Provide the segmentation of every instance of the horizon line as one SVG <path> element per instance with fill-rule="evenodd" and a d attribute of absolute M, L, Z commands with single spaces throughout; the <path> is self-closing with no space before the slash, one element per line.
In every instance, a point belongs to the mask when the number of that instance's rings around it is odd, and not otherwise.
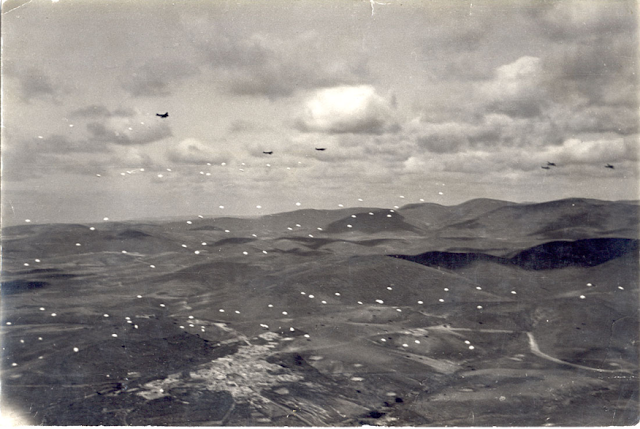
<path fill-rule="evenodd" d="M 512 205 L 536 205 L 570 200 L 593 201 L 608 203 L 623 203 L 640 205 L 640 199 L 605 200 L 601 199 L 585 197 L 571 197 L 542 201 L 530 201 L 516 202 L 492 198 L 479 197 L 467 200 L 462 203 L 447 205 L 434 202 L 422 201 L 412 203 L 408 203 L 398 208 L 394 208 L 367 206 L 356 206 L 340 207 L 333 209 L 309 207 L 286 211 L 276 211 L 268 213 L 255 215 L 238 215 L 234 214 L 224 215 L 187 214 L 183 215 L 150 217 L 127 218 L 123 219 L 95 220 L 64 222 L 40 222 L 26 219 L 21 222 L 10 223 L 6 225 L 5 217 L 0 218 L 0 229 L 36 225 L 40 226 L 51 225 L 74 225 L 116 223 L 149 222 L 169 222 L 196 219 L 216 219 L 225 218 L 248 219 L 258 219 L 264 217 L 309 210 L 320 211 L 328 211 L 351 210 L 356 209 L 401 210 L 406 209 L 410 206 L 430 205 L 444 207 L 455 207 L 482 200 L 500 202 L 506 203 Z"/>

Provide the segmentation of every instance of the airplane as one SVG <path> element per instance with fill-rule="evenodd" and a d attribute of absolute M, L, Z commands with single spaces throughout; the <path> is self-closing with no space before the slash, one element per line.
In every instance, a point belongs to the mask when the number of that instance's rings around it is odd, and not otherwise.
<path fill-rule="evenodd" d="M 325 148 L 315 148 L 315 150 L 319 151 L 323 151 L 327 149 Z"/>
<path fill-rule="evenodd" d="M 556 166 L 556 164 L 552 162 L 547 162 L 547 166 Z"/>
<path fill-rule="evenodd" d="M 263 155 L 264 154 L 270 155 L 273 154 L 273 151 L 263 151 Z"/>
<path fill-rule="evenodd" d="M 550 168 L 549 166 L 543 166 L 540 168 L 547 170 L 551 169 Z"/>
<path fill-rule="evenodd" d="M 606 164 L 605 167 L 606 168 L 614 169 L 614 166 L 610 164 Z"/>
<path fill-rule="evenodd" d="M 156 116 L 163 118 L 167 118 L 169 115 L 167 111 L 166 113 L 162 114 L 158 114 L 157 112 Z"/>

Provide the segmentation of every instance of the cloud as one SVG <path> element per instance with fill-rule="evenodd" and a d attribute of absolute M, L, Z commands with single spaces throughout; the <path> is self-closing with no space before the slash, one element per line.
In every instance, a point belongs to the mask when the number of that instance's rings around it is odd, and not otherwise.
<path fill-rule="evenodd" d="M 432 25 L 429 32 L 425 35 L 425 39 L 423 44 L 425 53 L 437 55 L 444 51 L 449 54 L 462 51 L 466 53 L 477 50 L 486 40 L 485 39 L 491 32 L 491 28 L 495 23 L 491 16 L 485 16 L 484 19 L 478 19 L 466 13 L 459 13 L 453 16 L 444 19 L 450 19 L 446 25 Z M 467 12 L 467 7 L 464 5 L 465 12 Z"/>
<path fill-rule="evenodd" d="M 122 87 L 134 97 L 158 97 L 171 95 L 173 86 L 178 82 L 186 78 L 199 73 L 199 69 L 194 65 L 184 61 L 159 59 L 152 59 L 139 68 L 124 80 Z"/>
<path fill-rule="evenodd" d="M 421 149 L 425 149 L 432 153 L 455 153 L 478 149 L 492 151 L 498 151 L 511 147 L 523 150 L 534 150 L 542 146 L 558 144 L 563 140 L 555 122 L 550 120 L 546 117 L 522 118 L 515 118 L 502 113 L 485 113 L 484 115 L 469 121 L 429 122 L 415 119 L 403 127 L 408 138 L 413 139 Z"/>
<path fill-rule="evenodd" d="M 154 117 L 150 118 L 146 115 L 134 112 L 124 111 L 117 111 L 105 117 L 100 121 L 91 122 L 87 124 L 87 129 L 90 133 L 91 137 L 101 142 L 107 142 L 122 145 L 135 145 L 148 144 L 172 136 L 172 131 L 167 121 L 163 121 Z"/>
<path fill-rule="evenodd" d="M 96 142 L 92 140 L 73 140 L 65 136 L 57 134 L 53 134 L 48 136 L 40 138 L 35 138 L 23 140 L 18 144 L 5 145 L 5 149 L 9 149 L 9 151 L 19 151 L 25 153 L 27 157 L 31 156 L 35 158 L 41 155 L 57 154 L 86 153 L 105 153 L 111 150 L 104 144 Z"/>
<path fill-rule="evenodd" d="M 109 149 L 103 144 L 97 144 L 96 142 L 89 140 L 71 140 L 63 135 L 54 134 L 42 139 L 34 139 L 29 143 L 30 151 L 42 153 L 82 153 L 80 152 L 89 153 L 109 152 Z"/>
<path fill-rule="evenodd" d="M 269 126 L 252 121 L 244 119 L 236 119 L 231 122 L 228 128 L 229 133 L 235 134 L 236 133 L 242 133 L 263 132 L 266 130 L 270 130 Z"/>
<path fill-rule="evenodd" d="M 24 69 L 16 67 L 14 64 L 10 63 L 3 66 L 4 77 L 11 77 L 16 78 L 19 84 L 19 95 L 22 101 L 28 103 L 35 99 L 49 101 L 55 103 L 59 103 L 58 99 L 60 92 L 45 73 L 37 68 L 33 67 Z"/>
<path fill-rule="evenodd" d="M 634 107 L 638 105 L 637 91 L 637 46 L 638 42 L 637 33 L 632 33 L 628 36 L 603 35 L 601 40 L 593 42 L 587 40 L 564 45 L 555 45 L 545 56 L 545 74 L 549 77 L 547 85 L 551 88 L 550 93 L 554 100 L 561 102 L 565 100 L 579 100 L 584 104 L 591 103 L 625 105 Z"/>
<path fill-rule="evenodd" d="M 489 42 L 495 26 L 499 25 L 496 17 L 486 14 L 480 18 L 468 13 L 469 9 L 468 5 L 450 3 L 446 7 L 455 13 L 445 15 L 441 14 L 437 18 L 424 17 L 436 21 L 426 25 L 429 30 L 423 34 L 420 52 L 424 55 L 424 66 L 430 73 L 435 80 L 447 80 L 469 79 L 473 80 L 490 78 L 492 70 L 491 61 L 487 61 L 487 56 L 484 49 Z M 455 8 L 465 8 L 464 11 Z"/>
<path fill-rule="evenodd" d="M 54 96 L 56 93 L 48 77 L 43 74 L 32 70 L 23 76 L 21 80 L 22 90 L 23 96 L 25 100 L 30 100 L 33 98 L 43 96 Z"/>
<path fill-rule="evenodd" d="M 121 108 L 117 109 L 112 112 L 106 106 L 102 105 L 90 105 L 70 112 L 70 117 L 89 118 L 104 118 L 113 116 L 132 117 L 136 115 L 135 111 L 131 109 L 125 109 Z"/>
<path fill-rule="evenodd" d="M 108 162 L 107 164 L 115 165 L 119 167 L 130 168 L 142 167 L 153 168 L 157 166 L 157 164 L 150 155 L 139 148 L 134 146 L 127 146 L 123 147 L 114 147 L 114 154 Z"/>
<path fill-rule="evenodd" d="M 584 104 L 594 103 L 638 105 L 637 92 L 638 42 L 637 2 L 605 2 L 594 0 L 568 0 L 542 4 L 537 8 L 532 9 L 534 19 L 547 43 L 547 47 L 542 57 L 550 95 L 555 101 L 568 100 L 582 100 Z"/>
<path fill-rule="evenodd" d="M 568 139 L 560 146 L 547 148 L 541 156 L 549 159 L 553 159 L 565 164 L 602 164 L 606 162 L 619 162 L 638 159 L 638 136 L 625 138 L 601 139 L 588 141 L 584 141 L 579 139 Z"/>
<path fill-rule="evenodd" d="M 222 90 L 238 95 L 265 96 L 273 99 L 290 96 L 297 91 L 360 82 L 369 74 L 364 56 L 355 55 L 347 56 L 340 55 L 327 45 L 316 32 L 308 32 L 289 39 L 283 39 L 256 33 L 246 36 L 242 34 L 234 35 L 227 31 L 212 29 L 210 25 L 201 23 L 206 29 L 207 38 L 203 39 L 202 34 L 194 33 L 194 38 L 205 60 L 205 64 L 213 70 Z M 191 27 L 192 32 L 197 31 Z"/>
<path fill-rule="evenodd" d="M 193 138 L 189 138 L 182 141 L 168 150 L 167 155 L 168 159 L 176 163 L 199 164 L 209 162 L 213 164 L 219 164 L 223 162 L 229 163 L 234 157 L 232 153 L 226 150 L 221 150 L 213 147 Z"/>
<path fill-rule="evenodd" d="M 637 134 L 639 130 L 639 126 L 638 109 L 626 106 L 588 105 L 584 107 L 573 109 L 566 109 L 562 113 L 562 118 L 570 134 L 585 133 L 605 133 L 612 132 L 622 135 L 628 135 Z"/>
<path fill-rule="evenodd" d="M 358 86 L 341 86 L 317 90 L 312 96 L 307 99 L 303 108 L 303 113 L 296 119 L 295 127 L 304 132 L 336 133 L 379 134 L 391 131 L 397 131 L 398 127 L 395 117 L 395 111 L 391 106 L 390 102 L 377 94 L 374 87 L 369 85 L 362 85 Z"/>
<path fill-rule="evenodd" d="M 637 31 L 637 6 L 635 2 L 604 2 L 597 0 L 565 0 L 540 4 L 531 10 L 539 25 L 550 40 L 565 41 L 582 37 L 586 35 L 597 38 L 610 33 L 629 34 Z"/>
<path fill-rule="evenodd" d="M 2 161 L 2 179 L 9 181 L 19 181 L 39 178 L 55 171 L 61 171 L 68 172 L 73 170 L 77 164 L 84 164 L 88 158 L 103 158 L 110 150 L 109 146 L 90 140 L 72 140 L 65 136 L 57 134 L 53 134 L 45 137 L 20 140 L 7 139 L 12 142 L 3 144 Z"/>
<path fill-rule="evenodd" d="M 435 172 L 450 172 L 470 174 L 492 174 L 496 176 L 513 177 L 523 173 L 541 172 L 540 168 L 548 161 L 555 162 L 557 167 L 552 168 L 552 175 L 592 176 L 594 170 L 603 169 L 604 164 L 608 162 L 625 166 L 625 174 L 633 176 L 637 175 L 638 145 L 638 136 L 616 137 L 590 140 L 568 139 L 559 145 L 549 146 L 533 151 L 525 151 L 517 147 L 485 148 L 470 148 L 461 152 L 441 153 L 433 155 L 417 152 L 403 163 L 403 173 Z"/>
<path fill-rule="evenodd" d="M 75 117 L 106 117 L 111 115 L 110 111 L 103 105 L 91 105 L 83 108 L 77 109 L 71 112 L 70 111 L 70 116 Z"/>
<path fill-rule="evenodd" d="M 541 58 L 525 56 L 511 63 L 503 65 L 497 68 L 493 79 L 480 87 L 480 96 L 484 98 L 489 108 L 496 112 L 504 113 L 516 117 L 532 117 L 540 114 L 547 95 L 541 87 L 542 75 Z"/>
<path fill-rule="evenodd" d="M 492 79 L 477 85 L 474 91 L 469 92 L 466 102 L 462 104 L 456 118 L 447 120 L 429 113 L 432 108 L 425 102 L 424 119 L 415 120 L 404 126 L 406 133 L 421 147 L 432 153 L 455 153 L 473 149 L 479 149 L 494 152 L 512 147 L 524 150 L 542 150 L 546 147 L 559 146 L 568 139 L 577 138 L 587 141 L 611 139 L 610 133 L 626 136 L 636 134 L 638 130 L 637 104 L 619 102 L 620 98 L 610 95 L 610 104 L 605 97 L 593 96 L 593 91 L 588 82 L 599 88 L 607 87 L 618 91 L 625 89 L 637 100 L 637 83 L 628 85 L 620 81 L 616 73 L 594 77 L 586 70 L 584 79 L 578 74 L 570 78 L 563 74 L 562 68 L 554 62 L 555 58 L 546 53 L 543 57 L 523 56 L 514 61 L 496 67 Z M 599 61 L 597 51 L 584 52 L 590 58 L 579 60 L 583 62 Z"/>
<path fill-rule="evenodd" d="M 458 151 L 469 146 L 469 137 L 464 128 L 458 123 L 450 122 L 444 123 L 429 123 L 424 125 L 416 137 L 416 141 L 420 148 L 424 148 L 434 153 L 450 153 Z"/>

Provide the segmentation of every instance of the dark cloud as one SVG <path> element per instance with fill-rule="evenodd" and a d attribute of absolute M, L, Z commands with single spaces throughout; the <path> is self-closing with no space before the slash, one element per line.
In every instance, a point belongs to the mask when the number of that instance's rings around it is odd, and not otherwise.
<path fill-rule="evenodd" d="M 425 7 L 424 28 L 415 32 L 421 40 L 421 61 L 431 80 L 441 82 L 476 81 L 490 79 L 496 67 L 502 63 L 512 61 L 521 56 L 534 54 L 537 39 L 531 37 L 531 32 L 538 33 L 525 11 L 536 8 L 536 4 L 520 2 L 516 7 L 502 7 L 497 4 L 469 2 L 441 2 L 439 7 Z"/>
<path fill-rule="evenodd" d="M 199 73 L 199 69 L 188 62 L 175 60 L 162 60 L 154 59 L 141 66 L 132 74 L 126 78 L 122 85 L 125 90 L 135 97 L 155 97 L 168 96 L 172 94 L 172 88 L 183 79 Z"/>
<path fill-rule="evenodd" d="M 425 121 L 413 121 L 405 127 L 408 138 L 413 139 L 420 148 L 427 150 L 431 153 L 442 154 L 450 154 L 463 153 L 467 151 L 485 151 L 493 153 L 508 149 L 517 149 L 525 151 L 536 151 L 543 147 L 561 144 L 568 133 L 564 124 L 560 124 L 547 116 L 527 118 L 521 117 L 513 117 L 503 113 L 487 113 L 468 121 L 433 122 Z"/>
<path fill-rule="evenodd" d="M 3 166 L 2 171 L 2 178 L 3 182 L 17 182 L 32 179 L 41 178 L 46 171 L 46 165 L 40 166 L 43 155 L 25 150 L 14 151 L 3 148 L 2 159 Z"/>
<path fill-rule="evenodd" d="M 331 48 L 324 45 L 322 39 L 316 33 L 307 33 L 293 39 L 286 40 L 254 34 L 248 37 L 237 37 L 218 31 L 214 36 L 202 41 L 199 46 L 208 64 L 216 74 L 217 79 L 222 82 L 221 89 L 228 92 L 239 95 L 265 96 L 271 98 L 287 97 L 300 90 L 362 82 L 368 74 L 367 62 L 363 56 L 356 55 L 348 58 L 327 55 Z"/>
<path fill-rule="evenodd" d="M 40 138 L 25 139 L 15 143 L 3 145 L 2 159 L 3 163 L 3 180 L 18 181 L 38 178 L 55 170 L 62 170 L 69 171 L 69 164 L 75 164 L 78 156 L 89 156 L 93 155 L 102 156 L 111 151 L 106 145 L 92 140 L 72 140 L 65 136 L 57 134 L 53 134 L 48 136 Z"/>
<path fill-rule="evenodd" d="M 464 8 L 451 8 L 454 13 L 447 16 L 438 16 L 445 22 L 433 22 L 429 23 L 422 39 L 422 47 L 421 52 L 425 69 L 433 75 L 432 79 L 445 80 L 471 79 L 473 80 L 489 78 L 493 70 L 492 65 L 483 49 L 489 41 L 495 24 L 493 17 L 484 15 L 480 16 L 470 15 L 468 5 Z"/>
<path fill-rule="evenodd" d="M 540 3 L 538 7 L 530 9 L 532 21 L 537 24 L 545 49 L 541 56 L 545 79 L 544 85 L 549 89 L 549 95 L 555 102 L 562 103 L 581 101 L 586 104 L 623 104 L 629 106 L 637 106 L 638 31 L 637 16 L 637 1 L 612 1 L 581 0 L 583 1 L 556 1 Z"/>
<path fill-rule="evenodd" d="M 606 37 L 595 41 L 558 45 L 548 51 L 543 63 L 547 79 L 545 83 L 550 89 L 551 96 L 558 102 L 566 100 L 584 99 L 586 103 L 607 104 L 623 104 L 629 106 L 638 106 L 637 92 L 633 89 L 637 87 L 637 50 L 638 42 L 637 33 L 633 32 L 625 36 L 620 35 L 616 38 Z"/>
<path fill-rule="evenodd" d="M 597 38 L 604 37 L 614 34 L 631 34 L 637 31 L 637 2 L 624 0 L 620 1 L 577 0 L 555 0 L 548 2 L 539 2 L 535 8 L 526 9 L 527 13 L 531 16 L 543 32 L 545 36 L 555 42 L 565 43 L 569 41 L 587 37 Z"/>
<path fill-rule="evenodd" d="M 445 121 L 430 112 L 434 109 L 425 102 L 424 120 L 407 128 L 417 144 L 433 153 L 459 153 L 466 150 L 482 150 L 493 152 L 507 148 L 536 150 L 563 145 L 568 139 L 580 137 L 593 141 L 600 141 L 597 152 L 612 140 L 611 132 L 623 137 L 638 134 L 637 99 L 637 79 L 634 74 L 632 57 L 628 40 L 621 38 L 610 38 L 608 47 L 593 40 L 591 44 L 575 42 L 553 45 L 541 57 L 525 56 L 496 67 L 492 77 L 474 85 L 459 109 L 456 120 Z M 571 149 L 582 147 L 573 145 Z"/>
<path fill-rule="evenodd" d="M 453 153 L 469 146 L 469 138 L 463 127 L 455 123 L 442 123 L 438 124 L 425 124 L 424 128 L 416 138 L 416 142 L 420 148 L 426 149 L 431 152 L 436 153 Z"/>
<path fill-rule="evenodd" d="M 96 138 L 104 141 L 108 141 L 110 137 L 116 138 L 115 132 L 108 130 L 106 126 L 103 124 L 95 122 L 91 123 L 87 124 L 87 128 L 91 135 Z"/>
<path fill-rule="evenodd" d="M 90 118 L 95 117 L 106 117 L 111 115 L 110 111 L 105 106 L 101 105 L 91 105 L 72 111 L 70 114 L 71 117 L 86 117 Z"/>
<path fill-rule="evenodd" d="M 601 106 L 591 105 L 567 115 L 566 122 L 567 131 L 572 134 L 579 133 L 607 133 L 612 132 L 621 135 L 631 135 L 639 133 L 639 126 L 638 109 L 624 106 Z"/>
<path fill-rule="evenodd" d="M 445 25 L 435 26 L 428 32 L 424 42 L 425 44 L 425 52 L 428 54 L 443 53 L 458 53 L 462 52 L 467 53 L 479 49 L 486 40 L 491 31 L 492 21 L 488 19 L 474 19 L 473 15 L 465 13 L 459 16 L 456 25 L 450 27 Z"/>
<path fill-rule="evenodd" d="M 444 58 L 442 62 L 433 62 L 436 64 L 434 68 L 437 78 L 444 81 L 451 80 L 466 80 L 477 81 L 490 78 L 492 70 L 491 65 L 480 58 L 486 54 L 479 52 L 473 52 L 466 55 L 451 55 Z"/>
<path fill-rule="evenodd" d="M 47 75 L 41 70 L 37 68 L 21 68 L 12 63 L 9 63 L 3 66 L 4 77 L 11 77 L 17 79 L 19 86 L 19 98 L 26 103 L 36 100 L 43 100 L 55 103 L 59 103 L 60 91 Z"/>
<path fill-rule="evenodd" d="M 137 97 L 142 96 L 152 97 L 167 96 L 171 94 L 166 77 L 162 76 L 155 72 L 147 72 L 140 70 L 137 74 L 133 75 L 128 82 L 123 83 L 122 87 L 132 95 Z"/>
<path fill-rule="evenodd" d="M 30 71 L 22 77 L 21 82 L 23 95 L 26 100 L 30 100 L 33 98 L 43 96 L 55 96 L 55 91 L 48 77 L 36 71 Z"/>

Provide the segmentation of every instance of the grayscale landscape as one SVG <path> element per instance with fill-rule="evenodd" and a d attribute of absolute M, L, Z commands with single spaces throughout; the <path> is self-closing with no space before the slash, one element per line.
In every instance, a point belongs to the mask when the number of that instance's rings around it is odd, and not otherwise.
<path fill-rule="evenodd" d="M 569 199 L 537 204 L 519 204 L 480 198 L 454 207 L 420 202 L 393 209 L 300 210 L 254 218 L 206 217 L 170 222 L 120 222 L 16 226 L 4 230 L 3 323 L 3 399 L 33 425 L 116 425 L 347 426 L 368 424 L 410 426 L 629 425 L 638 419 L 638 202 Z"/>
<path fill-rule="evenodd" d="M 0 426 L 375 426 L 635 426 L 640 420 L 638 280 L 640 226 L 638 0 L 171 0 L 3 0 L 2 5 L 1 207 Z"/>

